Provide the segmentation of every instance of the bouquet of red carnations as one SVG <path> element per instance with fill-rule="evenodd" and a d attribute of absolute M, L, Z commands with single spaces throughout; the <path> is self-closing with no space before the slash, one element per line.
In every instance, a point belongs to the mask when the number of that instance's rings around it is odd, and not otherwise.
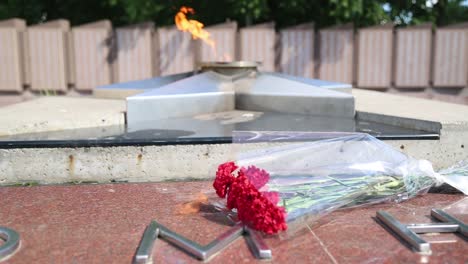
<path fill-rule="evenodd" d="M 213 185 L 218 196 L 227 199 L 227 208 L 237 212 L 238 219 L 253 228 L 268 234 L 273 234 L 287 229 L 288 223 L 305 217 L 315 219 L 339 208 L 389 201 L 400 202 L 426 192 L 432 185 L 446 182 L 463 191 L 468 193 L 468 164 L 462 164 L 441 173 L 435 173 L 429 161 L 412 159 L 381 141 L 367 134 L 355 134 L 337 136 L 320 134 L 309 134 L 307 142 L 284 144 L 242 154 L 236 162 L 229 162 L 219 165 Z M 268 134 L 270 142 L 285 138 L 283 134 L 277 132 Z M 319 140 L 309 141 L 318 135 Z M 289 132 L 287 138 L 292 139 Z"/>

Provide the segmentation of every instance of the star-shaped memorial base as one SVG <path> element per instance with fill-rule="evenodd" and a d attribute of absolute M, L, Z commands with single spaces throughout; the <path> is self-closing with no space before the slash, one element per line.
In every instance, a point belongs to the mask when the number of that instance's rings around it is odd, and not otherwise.
<path fill-rule="evenodd" d="M 198 115 L 238 110 L 262 112 L 271 112 L 287 114 L 298 114 L 329 117 L 348 118 L 353 118 L 355 114 L 354 103 L 354 98 L 350 93 L 351 87 L 350 85 L 298 77 L 276 73 L 266 73 L 254 71 L 249 71 L 235 75 L 225 75 L 210 71 L 197 74 L 187 73 L 138 81 L 106 86 L 96 89 L 96 94 L 102 94 L 108 92 L 120 93 L 126 95 L 127 107 L 127 122 L 130 127 L 145 122 L 175 118 L 192 117 Z"/>

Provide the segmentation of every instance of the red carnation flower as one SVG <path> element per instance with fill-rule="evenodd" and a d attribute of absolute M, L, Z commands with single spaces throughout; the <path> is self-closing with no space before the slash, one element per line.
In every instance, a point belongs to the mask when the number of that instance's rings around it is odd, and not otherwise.
<path fill-rule="evenodd" d="M 274 204 L 278 204 L 280 200 L 279 197 L 279 193 L 277 192 L 262 192 L 262 195 L 266 198 L 272 203 Z"/>
<path fill-rule="evenodd" d="M 232 174 L 238 167 L 236 166 L 234 162 L 226 162 L 228 163 L 221 164 L 218 168 L 213 186 L 215 189 L 218 196 L 222 198 L 225 198 L 228 189 L 234 180 L 235 178 Z"/>
<path fill-rule="evenodd" d="M 270 176 L 268 172 L 262 169 L 258 168 L 254 166 L 250 166 L 246 168 L 248 169 L 242 168 L 241 169 L 247 177 L 250 182 L 255 186 L 255 188 L 259 189 L 265 185 L 269 180 Z"/>
<path fill-rule="evenodd" d="M 213 185 L 218 195 L 223 198 L 227 195 L 227 206 L 230 210 L 236 208 L 239 220 L 257 230 L 263 231 L 268 234 L 273 234 L 288 228 L 285 221 L 286 215 L 284 208 L 276 206 L 279 200 L 278 192 L 265 192 L 261 193 L 258 189 L 264 186 L 267 182 L 269 178 L 269 174 L 264 170 L 251 166 L 247 169 L 243 168 L 239 170 L 236 178 L 232 174 L 237 168 L 234 162 L 229 162 L 219 166 L 216 178 Z"/>

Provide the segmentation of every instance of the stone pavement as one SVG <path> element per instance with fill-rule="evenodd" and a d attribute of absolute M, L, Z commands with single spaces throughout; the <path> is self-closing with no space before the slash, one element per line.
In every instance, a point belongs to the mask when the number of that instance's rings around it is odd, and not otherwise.
<path fill-rule="evenodd" d="M 224 216 L 207 205 L 203 194 L 214 195 L 210 182 L 201 182 L 179 182 L 124 184 L 36 186 L 32 187 L 0 187 L 0 226 L 7 226 L 18 231 L 22 239 L 20 250 L 4 263 L 130 263 L 146 226 L 153 219 L 184 236 L 205 245 L 230 227 Z M 293 232 L 266 238 L 266 242 L 272 250 L 274 263 L 413 263 L 420 262 L 441 263 L 468 263 L 468 242 L 453 234 L 424 237 L 429 241 L 446 240 L 453 242 L 432 244 L 433 256 L 422 256 L 414 252 L 383 228 L 375 219 L 376 210 L 386 210 L 403 223 L 419 222 L 430 222 L 429 216 L 431 207 L 443 209 L 456 202 L 466 198 L 460 194 L 428 194 L 400 204 L 384 204 L 338 211 L 324 217 L 317 226 L 307 221 Z M 245 239 L 238 239 L 229 247 L 211 259 L 209 263 L 245 263 L 258 262 L 249 250 Z M 163 241 L 157 240 L 152 256 L 155 263 L 197 263 L 198 261 Z M 468 222 L 467 210 L 452 214 L 463 221 Z"/>

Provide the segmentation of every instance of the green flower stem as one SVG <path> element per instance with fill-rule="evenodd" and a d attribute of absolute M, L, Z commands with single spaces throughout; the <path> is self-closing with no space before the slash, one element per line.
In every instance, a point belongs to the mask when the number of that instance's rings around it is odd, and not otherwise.
<path fill-rule="evenodd" d="M 334 206 L 371 202 L 387 197 L 401 193 L 406 191 L 405 183 L 402 177 L 379 175 L 353 176 L 345 177 L 342 174 L 339 178 L 336 176 L 323 176 L 317 177 L 311 176 L 311 180 L 304 180 L 304 176 L 298 176 L 295 180 L 295 176 L 280 176 L 272 177 L 272 181 L 268 185 L 268 190 L 280 193 L 281 200 L 278 205 L 283 206 L 289 214 L 297 210 L 305 210 L 317 206 L 317 208 L 328 208 Z M 290 182 L 295 184 L 286 184 Z"/>

